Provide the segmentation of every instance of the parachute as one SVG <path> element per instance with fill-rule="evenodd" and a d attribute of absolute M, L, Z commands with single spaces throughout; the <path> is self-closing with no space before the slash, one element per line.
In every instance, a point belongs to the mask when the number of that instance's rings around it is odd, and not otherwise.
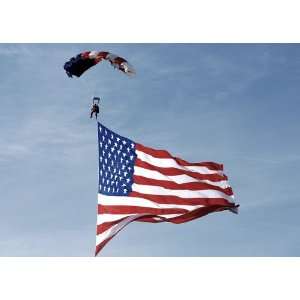
<path fill-rule="evenodd" d="M 72 58 L 64 64 L 64 68 L 66 73 L 69 77 L 75 76 L 79 77 L 86 71 L 93 66 L 97 64 L 103 60 L 109 61 L 113 67 L 118 69 L 127 75 L 131 75 L 135 74 L 135 70 L 128 62 L 128 61 L 123 58 L 109 52 L 101 51 L 102 52 L 94 51 L 87 51 L 76 55 L 78 56 Z"/>

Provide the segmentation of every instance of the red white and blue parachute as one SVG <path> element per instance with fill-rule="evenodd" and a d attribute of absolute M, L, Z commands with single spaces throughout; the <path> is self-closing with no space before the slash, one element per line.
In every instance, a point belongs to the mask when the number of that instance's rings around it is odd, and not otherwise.
<path fill-rule="evenodd" d="M 75 76 L 79 77 L 86 71 L 93 66 L 97 64 L 103 60 L 109 61 L 113 67 L 118 69 L 124 73 L 128 75 L 136 74 L 133 68 L 128 62 L 128 61 L 123 58 L 109 52 L 101 51 L 102 52 L 94 51 L 87 51 L 76 55 L 78 56 L 72 58 L 64 64 L 64 68 L 66 72 L 69 77 Z"/>

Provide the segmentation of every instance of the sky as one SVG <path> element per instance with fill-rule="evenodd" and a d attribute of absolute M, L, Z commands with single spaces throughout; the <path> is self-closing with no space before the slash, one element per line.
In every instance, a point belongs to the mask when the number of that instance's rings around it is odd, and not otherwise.
<path fill-rule="evenodd" d="M 299 121 L 300 105 L 300 44 L 0 44 L 0 94 L 1 99 L 0 122 L 0 256 L 94 256 L 96 224 L 98 154 L 96 121 L 88 118 L 92 96 L 100 96 L 102 100 L 100 120 L 107 127 L 119 134 L 150 147 L 164 149 L 188 161 L 213 161 L 223 164 L 241 211 L 237 216 L 227 211 L 212 214 L 185 224 L 171 224 L 131 223 L 106 245 L 100 256 L 279 256 L 300 256 L 300 201 L 297 195 L 300 161 Z M 104 63 L 91 69 L 80 78 L 68 79 L 62 65 L 71 57 L 85 50 L 105 50 L 124 56 L 138 71 L 135 77 L 129 78 Z"/>

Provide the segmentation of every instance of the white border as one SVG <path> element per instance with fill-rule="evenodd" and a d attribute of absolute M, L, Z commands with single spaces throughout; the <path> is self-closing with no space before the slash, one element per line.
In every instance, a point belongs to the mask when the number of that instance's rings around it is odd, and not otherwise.
<path fill-rule="evenodd" d="M 0 258 L 0 280 L 1 284 L 0 295 L 1 299 L 41 299 L 45 300 L 52 299 L 146 299 L 228 299 L 232 300 L 241 299 L 245 300 L 250 299 L 299 299 L 300 294 L 298 288 L 300 272 L 300 260 L 289 258 L 143 258 L 132 258 L 128 259 L 122 258 Z"/>
<path fill-rule="evenodd" d="M 108 1 L 99 0 L 79 1 L 55 0 L 38 1 L 34 0 L 12 0 L 1 3 L 1 13 L 0 24 L 1 28 L 0 41 L 5 42 L 83 42 L 120 42 L 124 43 L 133 42 L 260 42 L 300 42 L 299 34 L 299 1 L 291 0 L 279 1 L 251 0 L 212 0 L 208 1 L 199 0 L 171 1 L 156 0 L 146 1 L 130 0 L 124 1 L 120 0 Z"/>

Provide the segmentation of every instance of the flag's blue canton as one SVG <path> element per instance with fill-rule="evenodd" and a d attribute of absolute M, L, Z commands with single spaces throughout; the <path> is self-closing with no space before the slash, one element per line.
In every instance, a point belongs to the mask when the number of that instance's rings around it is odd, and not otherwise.
<path fill-rule="evenodd" d="M 99 183 L 98 192 L 104 194 L 118 196 L 126 196 L 132 191 L 133 177 L 135 158 L 136 160 L 135 146 L 134 142 L 111 131 L 99 123 L 98 124 L 98 135 L 99 157 Z"/>

